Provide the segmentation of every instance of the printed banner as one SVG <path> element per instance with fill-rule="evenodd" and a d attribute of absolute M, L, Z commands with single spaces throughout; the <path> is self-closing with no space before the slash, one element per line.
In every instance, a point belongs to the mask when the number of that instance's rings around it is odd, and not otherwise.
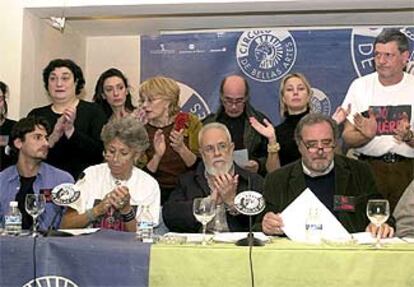
<path fill-rule="evenodd" d="M 341 104 L 351 82 L 356 78 L 374 72 L 373 51 L 373 43 L 376 36 L 382 31 L 383 27 L 370 28 L 366 27 L 356 27 L 354 28 L 328 29 L 260 29 L 254 30 L 179 34 L 141 37 L 141 81 L 156 75 L 164 75 L 176 79 L 182 89 L 182 95 L 180 101 L 183 110 L 192 112 L 203 118 L 208 114 L 215 111 L 219 105 L 219 85 L 224 76 L 235 73 L 244 75 L 249 81 L 251 102 L 254 107 L 266 114 L 275 125 L 280 122 L 279 107 L 279 90 L 280 80 L 289 73 L 296 72 L 304 73 L 313 88 L 312 109 L 327 114 L 332 114 L 337 106 Z M 398 27 L 410 40 L 410 62 L 408 66 L 409 72 L 414 73 L 414 26 L 412 27 Z"/>

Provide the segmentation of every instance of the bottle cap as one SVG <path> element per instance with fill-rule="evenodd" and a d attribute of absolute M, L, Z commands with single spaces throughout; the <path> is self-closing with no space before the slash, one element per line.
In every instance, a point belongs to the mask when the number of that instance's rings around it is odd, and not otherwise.
<path fill-rule="evenodd" d="M 9 206 L 12 207 L 18 207 L 18 202 L 16 201 L 10 201 Z"/>

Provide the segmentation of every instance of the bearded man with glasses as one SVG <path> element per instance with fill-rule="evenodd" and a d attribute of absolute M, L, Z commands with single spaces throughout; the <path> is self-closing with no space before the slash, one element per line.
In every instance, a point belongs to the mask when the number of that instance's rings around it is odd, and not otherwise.
<path fill-rule="evenodd" d="M 220 231 L 247 231 L 249 226 L 249 221 L 248 217 L 237 213 L 234 207 L 234 199 L 237 193 L 247 190 L 251 190 L 262 192 L 263 188 L 263 180 L 261 176 L 257 174 L 243 169 L 236 165 L 233 161 L 232 155 L 234 148 L 230 133 L 226 126 L 220 123 L 211 123 L 204 126 L 199 133 L 199 138 L 200 152 L 202 160 L 195 171 L 191 171 L 181 176 L 178 181 L 178 184 L 163 207 L 163 218 L 165 223 L 170 230 L 176 232 L 200 232 L 201 225 L 194 216 L 192 210 L 193 202 L 194 198 L 209 197 L 216 203 L 216 216 L 208 226 L 209 230 Z"/>
<path fill-rule="evenodd" d="M 312 113 L 303 117 L 299 122 L 295 130 L 295 140 L 302 158 L 269 174 L 265 179 L 264 194 L 266 205 L 266 209 L 258 219 L 256 227 L 261 228 L 267 235 L 282 235 L 283 221 L 279 214 L 308 187 L 316 196 L 332 213 L 350 233 L 360 232 L 367 230 L 376 235 L 378 229 L 370 223 L 365 213 L 368 200 L 381 197 L 377 190 L 372 172 L 368 164 L 336 154 L 334 150 L 337 142 L 338 132 L 337 124 L 328 116 L 316 113 Z M 385 223 L 381 228 L 381 237 L 393 236 L 393 228 Z"/>

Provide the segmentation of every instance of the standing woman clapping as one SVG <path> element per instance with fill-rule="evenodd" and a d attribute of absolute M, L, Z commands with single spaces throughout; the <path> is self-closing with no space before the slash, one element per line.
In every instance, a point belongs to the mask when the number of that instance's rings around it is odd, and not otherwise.
<path fill-rule="evenodd" d="M 28 115 L 43 116 L 53 128 L 53 132 L 49 137 L 50 148 L 47 162 L 59 168 L 67 171 L 76 179 L 86 167 L 102 162 L 103 145 L 100 139 L 100 132 L 106 120 L 103 111 L 94 103 L 90 103 L 79 98 L 85 82 L 81 68 L 76 63 L 69 59 L 54 59 L 43 69 L 43 78 L 44 86 L 51 100 L 51 104 L 41 107 L 33 109 Z"/>

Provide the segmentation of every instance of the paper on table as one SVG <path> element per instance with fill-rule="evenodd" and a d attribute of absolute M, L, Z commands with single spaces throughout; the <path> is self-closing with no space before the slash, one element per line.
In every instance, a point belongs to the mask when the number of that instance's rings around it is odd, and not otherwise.
<path fill-rule="evenodd" d="M 414 243 L 414 238 L 412 237 L 404 237 L 401 239 L 408 243 Z"/>
<path fill-rule="evenodd" d="M 82 235 L 89 234 L 97 232 L 101 228 L 83 228 L 79 229 L 59 229 L 59 231 L 65 232 L 76 236 L 78 235 Z"/>
<path fill-rule="evenodd" d="M 189 243 L 198 243 L 202 242 L 203 238 L 203 234 L 201 233 L 181 233 L 169 232 L 163 235 L 164 236 L 169 236 L 184 237 L 186 238 L 186 242 Z M 206 239 L 207 241 L 211 239 L 214 236 L 211 234 L 206 234 Z"/>
<path fill-rule="evenodd" d="M 282 211 L 281 216 L 284 224 L 283 231 L 290 239 L 294 241 L 307 242 L 305 226 L 308 213 L 310 208 L 317 208 L 319 211 L 319 217 L 323 227 L 321 236 L 323 239 L 343 241 L 351 240 L 353 238 L 342 225 L 323 203 L 319 200 L 309 188 L 307 188 L 287 207 Z"/>
<path fill-rule="evenodd" d="M 359 232 L 357 233 L 353 233 L 352 236 L 355 241 L 356 239 L 356 243 L 359 244 L 375 244 L 376 240 L 376 238 L 372 236 L 372 234 L 368 232 Z M 380 239 L 380 243 L 383 244 L 390 244 L 403 243 L 407 243 L 407 242 L 397 237 L 394 237 L 390 238 L 386 238 Z"/>
<path fill-rule="evenodd" d="M 248 150 L 246 149 L 242 149 L 238 150 L 235 150 L 233 153 L 233 158 L 234 162 L 241 167 L 243 167 L 247 165 L 249 160 L 248 157 Z"/>
<path fill-rule="evenodd" d="M 213 240 L 219 242 L 235 242 L 239 240 L 247 237 L 248 232 L 224 232 L 222 233 L 218 233 L 214 235 Z M 266 242 L 269 241 L 269 237 L 264 234 L 265 233 L 259 232 L 254 232 L 254 237 L 261 240 Z"/>

